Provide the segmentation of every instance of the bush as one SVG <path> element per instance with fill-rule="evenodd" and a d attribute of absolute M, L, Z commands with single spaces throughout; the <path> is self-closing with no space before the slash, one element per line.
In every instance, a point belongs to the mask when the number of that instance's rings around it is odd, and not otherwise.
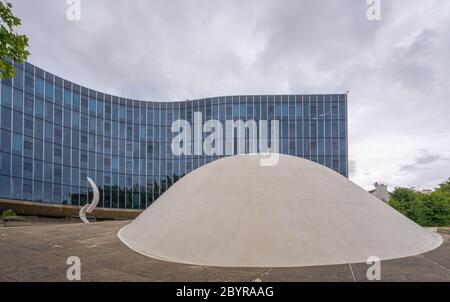
<path fill-rule="evenodd" d="M 15 212 L 13 210 L 9 209 L 8 209 L 4 211 L 1 216 L 4 217 L 8 217 L 17 216 Z"/>
<path fill-rule="evenodd" d="M 450 226 L 450 194 L 437 191 L 427 194 L 422 199 L 422 207 L 421 224 L 425 226 Z"/>
<path fill-rule="evenodd" d="M 450 226 L 450 193 L 449 188 L 450 182 L 448 181 L 442 184 L 434 191 L 430 193 L 425 193 L 417 191 L 413 188 L 396 188 L 391 195 L 389 203 L 391 206 L 415 222 L 423 226 Z"/>

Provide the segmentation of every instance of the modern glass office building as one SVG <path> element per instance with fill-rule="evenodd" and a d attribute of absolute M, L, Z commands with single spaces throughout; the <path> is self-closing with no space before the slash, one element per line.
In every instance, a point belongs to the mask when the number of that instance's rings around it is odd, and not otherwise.
<path fill-rule="evenodd" d="M 85 205 L 89 199 L 89 188 L 85 177 L 90 176 L 97 184 L 101 193 L 100 207 L 109 208 L 144 209 L 181 177 L 193 170 L 225 155 L 173 155 L 171 148 L 172 138 L 179 133 L 172 133 L 171 126 L 174 120 L 183 119 L 192 122 L 194 113 L 201 112 L 204 120 L 278 120 L 280 127 L 280 152 L 305 158 L 322 164 L 345 176 L 348 176 L 347 129 L 347 94 L 287 95 L 249 95 L 216 97 L 175 102 L 138 101 L 110 95 L 80 86 L 26 63 L 22 65 L 16 64 L 16 77 L 1 82 L 0 147 L 0 198 L 70 205 Z"/>

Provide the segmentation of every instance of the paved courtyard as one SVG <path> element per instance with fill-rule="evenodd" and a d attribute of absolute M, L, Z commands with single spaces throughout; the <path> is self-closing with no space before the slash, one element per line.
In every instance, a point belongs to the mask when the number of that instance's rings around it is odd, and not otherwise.
<path fill-rule="evenodd" d="M 68 267 L 66 261 L 69 256 L 78 256 L 81 260 L 81 281 L 350 281 L 367 281 L 366 276 L 368 265 L 364 263 L 326 266 L 281 268 L 228 268 L 197 266 L 165 262 L 143 256 L 127 248 L 116 236 L 117 231 L 128 222 L 124 221 L 113 221 L 84 224 L 55 224 L 0 228 L 0 281 L 67 281 L 66 274 Z M 381 262 L 381 273 L 382 281 L 450 281 L 450 232 L 441 232 L 445 242 L 438 248 L 428 253 L 410 257 Z"/>

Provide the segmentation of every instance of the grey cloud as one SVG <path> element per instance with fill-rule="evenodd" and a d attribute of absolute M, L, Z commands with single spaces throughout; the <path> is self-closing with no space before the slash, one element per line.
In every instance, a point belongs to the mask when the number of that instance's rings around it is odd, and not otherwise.
<path fill-rule="evenodd" d="M 408 172 L 409 171 L 413 171 L 419 169 L 424 168 L 437 161 L 441 160 L 450 162 L 450 158 L 448 158 L 440 154 L 434 154 L 425 149 L 421 149 L 419 153 L 410 163 L 401 165 L 400 167 L 400 171 Z"/>
<path fill-rule="evenodd" d="M 410 89 L 416 89 L 429 90 L 432 85 L 434 84 L 436 75 L 432 66 L 428 64 L 433 55 L 432 53 L 434 44 L 439 37 L 437 32 L 425 27 L 424 29 L 414 37 L 412 41 L 406 45 L 397 46 L 392 48 L 392 56 L 388 61 L 387 70 L 389 70 L 393 73 L 392 78 L 394 78 Z"/>

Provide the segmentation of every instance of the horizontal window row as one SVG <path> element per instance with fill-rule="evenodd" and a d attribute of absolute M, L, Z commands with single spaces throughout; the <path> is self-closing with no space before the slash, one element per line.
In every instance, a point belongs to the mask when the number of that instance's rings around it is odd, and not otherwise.
<path fill-rule="evenodd" d="M 78 205 L 83 205 L 92 200 L 92 193 L 87 188 L 74 186 L 58 185 L 47 182 L 36 181 L 14 178 L 7 178 L 0 175 L 0 198 L 24 200 L 57 204 Z M 152 189 L 138 190 L 115 186 L 100 186 L 99 189 L 100 194 L 99 207 L 108 208 L 117 208 L 144 209 L 148 206 L 173 184 L 173 181 L 166 181 L 154 186 Z"/>
<path fill-rule="evenodd" d="M 149 121 L 145 121 L 141 124 L 133 122 L 123 122 L 99 118 L 93 116 L 80 114 L 72 111 L 67 111 L 53 110 L 48 107 L 44 110 L 51 112 L 44 115 L 42 110 L 38 113 L 25 113 L 2 106 L 1 113 L 2 124 L 4 128 L 10 128 L 14 119 L 14 125 L 20 125 L 23 120 L 28 121 L 39 120 L 46 123 L 69 127 L 82 130 L 98 132 L 100 134 L 104 133 L 110 136 L 117 136 L 120 134 L 122 138 L 129 130 L 138 133 L 140 132 L 141 138 L 145 138 L 145 130 L 156 132 L 165 131 L 170 132 L 173 121 L 171 120 L 166 124 L 160 124 Z M 340 119 L 318 118 L 314 119 L 294 118 L 270 118 L 270 120 L 277 120 L 281 123 L 313 125 L 328 124 L 334 125 L 345 124 L 345 119 Z M 250 117 L 242 120 L 244 121 L 255 120 L 259 127 L 259 120 L 268 120 L 263 118 L 259 118 L 253 119 Z M 190 123 L 192 128 L 195 125 L 193 117 L 186 119 Z M 227 119 L 217 119 L 224 125 Z M 203 123 L 211 119 L 207 117 L 202 119 Z M 229 119 L 236 122 L 239 118 Z"/>
<path fill-rule="evenodd" d="M 62 111 L 63 107 L 79 112 L 108 117 L 117 120 L 138 120 L 145 124 L 147 116 L 157 123 L 163 123 L 167 120 L 177 119 L 191 115 L 199 110 L 211 118 L 240 117 L 266 116 L 279 118 L 291 116 L 302 117 L 323 117 L 346 118 L 346 102 L 343 95 L 307 96 L 302 96 L 300 100 L 294 96 L 257 96 L 250 99 L 245 97 L 226 97 L 227 102 L 214 102 L 215 99 L 197 100 L 186 103 L 165 103 L 141 102 L 144 106 L 128 106 L 124 104 L 113 103 L 94 98 L 81 95 L 65 88 L 63 93 L 58 89 L 53 90 L 52 86 L 47 87 L 52 94 L 45 95 L 42 83 L 38 84 L 39 89 L 35 91 L 22 90 L 11 87 L 3 81 L 1 97 L 1 104 L 6 107 L 13 107 L 19 110 L 35 110 L 36 114 L 41 114 L 42 107 L 50 107 L 54 105 Z M 163 107 L 155 109 L 151 107 Z"/>
<path fill-rule="evenodd" d="M 6 136 L 2 136 L 0 143 L 0 150 L 2 154 L 11 154 L 39 160 L 44 160 L 48 162 L 63 163 L 70 166 L 84 166 L 88 164 L 91 166 L 103 167 L 103 159 L 106 161 L 119 161 L 127 163 L 145 162 L 158 162 L 158 160 L 172 160 L 170 161 L 184 160 L 192 158 L 212 158 L 224 155 L 230 155 L 226 143 L 212 156 L 201 151 L 201 153 L 193 153 L 191 148 L 191 154 L 185 154 L 177 155 L 173 153 L 170 145 L 160 145 L 160 148 L 154 148 L 151 144 L 146 148 L 139 150 L 123 152 L 116 152 L 102 153 L 71 148 L 66 146 L 54 145 L 40 141 L 22 141 L 20 136 L 14 135 L 12 141 L 5 141 Z M 304 139 L 294 141 L 282 140 L 279 147 L 280 153 L 284 153 L 303 157 L 311 155 L 345 155 L 347 146 L 345 139 L 335 140 L 329 140 Z M 242 150 L 246 153 L 253 153 L 255 150 L 251 148 L 252 144 L 245 144 L 244 149 L 240 149 L 240 143 L 235 143 L 234 145 L 230 144 L 231 150 L 234 154 L 243 153 Z M 255 144 L 256 152 L 265 151 Z"/>
<path fill-rule="evenodd" d="M 57 176 L 61 176 L 61 170 L 68 171 L 84 171 L 88 169 L 100 171 L 106 173 L 121 173 L 129 175 L 161 175 L 174 173 L 179 174 L 184 174 L 195 168 L 224 156 L 204 157 L 197 157 L 178 159 L 163 159 L 156 160 L 134 159 L 122 157 L 106 157 L 98 155 L 86 155 L 76 158 L 85 164 L 77 165 L 72 165 L 63 161 L 55 162 L 35 159 L 7 153 L 0 152 L 0 174 L 7 175 L 13 175 L 19 177 L 23 175 L 28 178 L 37 177 L 52 177 L 52 171 L 58 171 Z M 301 152 L 287 153 L 291 155 L 299 156 L 316 161 L 327 166 L 331 167 L 331 165 L 326 163 L 340 157 L 342 161 L 346 154 L 336 152 L 328 155 L 325 153 L 314 152 L 302 150 Z"/>
<path fill-rule="evenodd" d="M 53 127 L 48 124 L 36 121 L 34 128 L 34 134 L 26 128 L 23 132 L 2 128 L 0 130 L 0 145 L 9 146 L 11 139 L 18 141 L 31 142 L 35 140 L 57 145 L 78 148 L 85 150 L 94 151 L 101 153 L 110 153 L 113 149 L 122 153 L 134 151 L 138 151 L 140 146 L 142 150 L 149 149 L 164 149 L 171 145 L 174 138 L 180 133 L 173 133 L 152 138 L 148 140 L 130 140 L 105 136 L 76 130 L 64 127 Z M 296 140 L 311 139 L 329 141 L 346 138 L 346 132 L 345 125 L 335 128 L 326 130 L 325 127 L 320 126 L 308 127 L 299 126 L 295 127 L 290 127 L 290 125 L 285 124 L 281 126 L 279 138 L 280 142 L 292 140 Z M 190 139 L 191 143 L 198 142 L 204 142 L 210 134 L 206 132 L 196 136 L 191 132 Z M 233 135 L 235 137 L 230 139 L 228 133 L 224 132 L 220 141 L 226 144 L 237 140 L 238 136 L 238 131 L 236 128 Z M 259 141 L 261 135 L 272 141 L 272 135 L 271 130 L 260 134 L 258 130 L 255 133 L 255 139 Z M 246 142 L 255 140 L 252 135 L 246 130 L 245 139 Z"/>

